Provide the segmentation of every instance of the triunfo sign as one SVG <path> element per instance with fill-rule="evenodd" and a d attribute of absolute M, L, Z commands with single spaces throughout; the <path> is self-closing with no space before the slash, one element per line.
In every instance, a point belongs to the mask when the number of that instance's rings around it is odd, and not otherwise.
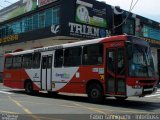
<path fill-rule="evenodd" d="M 80 24 L 69 22 L 68 26 L 69 24 L 70 34 L 72 36 L 73 36 L 85 38 L 97 38 L 104 37 L 108 36 L 108 30 L 101 28 L 91 26 L 87 25 Z"/>
<path fill-rule="evenodd" d="M 54 2 L 58 0 L 38 0 L 38 6 L 40 7 L 48 4 Z"/>

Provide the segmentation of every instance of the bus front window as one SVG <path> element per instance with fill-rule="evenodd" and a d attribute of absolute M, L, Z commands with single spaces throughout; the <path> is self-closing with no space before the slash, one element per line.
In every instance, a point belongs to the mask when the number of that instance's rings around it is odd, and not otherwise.
<path fill-rule="evenodd" d="M 152 77 L 154 74 L 154 70 L 153 61 L 150 49 L 149 48 L 149 47 L 129 43 L 127 47 L 128 54 L 129 70 L 129 76 L 140 77 Z"/>
<path fill-rule="evenodd" d="M 148 49 L 147 56 L 148 70 L 149 77 L 151 77 L 155 76 L 155 72 L 153 60 L 151 51 L 152 50 Z"/>

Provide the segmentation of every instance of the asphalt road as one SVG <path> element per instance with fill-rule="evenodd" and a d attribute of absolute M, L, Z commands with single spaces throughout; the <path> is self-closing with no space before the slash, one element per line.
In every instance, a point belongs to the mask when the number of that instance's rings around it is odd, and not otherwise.
<path fill-rule="evenodd" d="M 160 90 L 159 90 L 153 95 L 141 98 L 135 97 L 131 97 L 129 98 L 125 101 L 118 101 L 111 97 L 112 98 L 106 98 L 106 99 L 103 104 L 95 104 L 89 103 L 86 96 L 85 95 L 67 94 L 61 93 L 56 96 L 52 96 L 46 93 L 41 93 L 33 95 L 26 95 L 24 91 L 22 90 L 16 90 L 10 89 L 5 87 L 0 84 L 0 120 L 6 118 L 11 117 L 9 118 L 21 119 L 26 120 L 30 119 L 43 120 L 67 120 L 65 119 L 71 120 L 71 119 L 75 120 L 81 119 L 79 120 L 86 119 L 97 119 L 97 118 L 101 119 L 101 118 L 105 119 L 105 117 L 99 115 L 114 115 L 111 117 L 117 117 L 117 114 L 129 115 L 142 114 L 160 114 Z"/>

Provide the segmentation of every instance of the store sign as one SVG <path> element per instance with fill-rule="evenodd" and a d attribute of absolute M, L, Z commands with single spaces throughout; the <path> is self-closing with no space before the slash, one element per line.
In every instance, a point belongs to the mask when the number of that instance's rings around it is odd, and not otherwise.
<path fill-rule="evenodd" d="M 80 1 L 82 0 L 77 0 L 76 3 L 76 22 L 87 24 L 96 26 L 101 27 L 107 28 L 105 27 L 107 27 L 106 14 L 106 9 L 105 5 L 104 7 L 100 6 L 102 7 L 95 5 L 97 4 L 92 4 L 88 2 Z"/>
<path fill-rule="evenodd" d="M 4 38 L 0 38 L 0 44 L 10 42 L 19 40 L 19 36 L 17 35 L 11 35 L 9 36 L 8 36 Z"/>
<path fill-rule="evenodd" d="M 85 38 L 99 38 L 108 36 L 108 30 L 101 28 L 91 26 L 87 25 L 74 23 L 70 22 L 68 25 L 70 30 L 70 35 L 73 36 Z"/>
<path fill-rule="evenodd" d="M 160 41 L 159 40 L 155 40 L 148 38 L 143 38 L 143 39 L 152 44 L 155 44 L 160 45 Z"/>
<path fill-rule="evenodd" d="M 40 7 L 48 4 L 54 2 L 58 0 L 38 0 L 38 6 Z"/>
<path fill-rule="evenodd" d="M 52 25 L 51 27 L 51 31 L 53 34 L 57 34 L 58 33 L 60 29 L 60 25 Z"/>

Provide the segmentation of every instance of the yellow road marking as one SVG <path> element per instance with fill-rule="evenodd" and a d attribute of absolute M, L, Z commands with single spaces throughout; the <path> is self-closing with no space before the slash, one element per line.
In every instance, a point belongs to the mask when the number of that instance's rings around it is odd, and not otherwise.
<path fill-rule="evenodd" d="M 100 110 L 89 107 L 84 106 L 76 103 L 72 103 L 75 105 L 83 108 L 88 109 L 92 111 L 97 112 L 103 114 L 104 114 L 106 113 Z"/>
<path fill-rule="evenodd" d="M 46 119 L 51 120 L 64 120 L 64 119 L 52 118 L 39 116 L 38 118 L 48 120 Z"/>
<path fill-rule="evenodd" d="M 72 107 L 77 108 L 77 106 L 73 106 L 65 105 L 60 105 L 58 106 L 68 107 Z"/>
<path fill-rule="evenodd" d="M 30 103 L 37 104 L 42 104 L 52 106 L 50 105 L 56 106 L 52 104 L 44 103 L 40 103 L 27 101 L 17 101 L 20 102 Z M 70 107 L 72 107 L 76 108 L 78 106 L 66 105 L 56 105 L 57 106 Z"/>
<path fill-rule="evenodd" d="M 22 109 L 24 110 L 22 111 L 24 111 L 28 114 L 33 118 L 36 120 L 41 120 L 36 116 L 31 114 L 33 113 L 30 111 L 22 105 L 17 101 L 9 96 L 8 96 L 10 100 L 16 104 L 16 105 Z"/>
<path fill-rule="evenodd" d="M 91 108 L 87 108 L 90 109 L 99 110 L 97 111 L 102 110 L 103 111 L 104 110 L 112 112 L 116 111 L 115 112 L 119 110 L 104 109 L 98 108 L 93 108 L 89 107 Z M 37 104 L 41 104 L 48 105 L 52 105 L 54 104 L 42 103 L 35 102 L 27 101 L 17 101 L 20 102 L 30 103 Z M 71 105 L 55 105 L 58 106 L 69 107 L 72 108 L 70 107 L 77 108 L 79 104 L 76 104 L 75 102 L 75 106 Z M 132 110 L 129 111 L 121 110 L 121 112 L 133 113 L 137 113 L 137 111 L 130 111 Z M 138 112 L 143 114 L 144 113 L 145 114 L 150 113 L 152 112 Z M 85 107 L 86 107 L 86 106 L 85 105 Z M 99 113 L 100 113 L 100 112 L 99 111 Z"/>
<path fill-rule="evenodd" d="M 31 103 L 36 104 L 40 104 L 49 105 L 53 105 L 51 104 L 45 103 L 41 103 L 28 101 L 20 101 L 22 100 L 18 101 L 19 102 Z"/>
<path fill-rule="evenodd" d="M 12 114 L 19 114 L 14 112 L 8 111 L 0 110 L 1 113 L 5 113 Z"/>

